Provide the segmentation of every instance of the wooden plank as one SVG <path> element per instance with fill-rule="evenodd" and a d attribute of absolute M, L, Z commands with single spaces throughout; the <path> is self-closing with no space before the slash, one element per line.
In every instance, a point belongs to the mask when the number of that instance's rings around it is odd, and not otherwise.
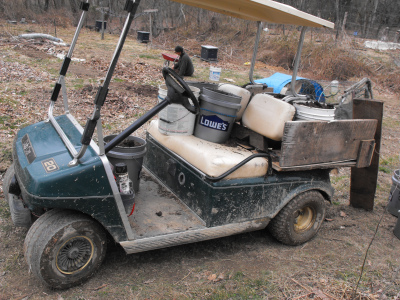
<path fill-rule="evenodd" d="M 351 168 L 350 199 L 350 205 L 359 208 L 363 208 L 367 210 L 373 210 L 374 204 L 374 199 L 376 190 L 379 166 L 379 156 L 381 141 L 383 110 L 383 102 L 369 99 L 353 99 L 353 118 L 374 119 L 378 120 L 377 128 L 374 136 L 375 142 L 375 150 L 369 167 L 365 168 Z"/>
<path fill-rule="evenodd" d="M 281 167 L 279 163 L 280 162 L 273 162 L 272 165 L 273 169 L 279 172 L 290 171 L 301 171 L 319 169 L 331 169 L 343 167 L 353 167 L 356 165 L 356 161 L 346 161 L 344 162 L 333 162 L 316 164 L 287 167 Z"/>
<path fill-rule="evenodd" d="M 376 130 L 377 120 L 338 120 L 329 122 L 325 121 L 293 121 L 285 123 L 284 134 L 282 142 L 280 165 L 283 167 L 287 167 L 341 161 L 356 160 L 358 156 L 361 140 L 368 140 L 373 139 Z"/>
<path fill-rule="evenodd" d="M 356 165 L 357 168 L 362 168 L 369 167 L 371 163 L 372 158 L 375 147 L 375 140 L 367 140 L 365 141 L 361 141 L 359 152 Z"/>

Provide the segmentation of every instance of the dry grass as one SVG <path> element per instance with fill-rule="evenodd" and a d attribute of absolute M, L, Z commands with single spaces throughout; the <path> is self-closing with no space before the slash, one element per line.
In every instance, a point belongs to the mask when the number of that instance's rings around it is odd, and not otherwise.
<path fill-rule="evenodd" d="M 330 38 L 322 42 L 320 39 L 312 40 L 307 40 L 303 46 L 302 59 L 300 70 L 303 73 L 312 74 L 313 79 L 328 80 L 336 79 L 341 81 L 345 81 L 355 77 L 357 78 L 371 75 L 371 70 L 369 66 L 364 63 L 362 59 L 355 51 L 344 49 L 336 44 L 334 38 Z M 293 69 L 293 61 L 297 51 L 298 33 L 291 33 L 290 35 L 273 37 L 268 41 L 267 45 L 268 53 L 261 58 L 262 61 L 271 65 L 282 67 L 287 70 Z"/>

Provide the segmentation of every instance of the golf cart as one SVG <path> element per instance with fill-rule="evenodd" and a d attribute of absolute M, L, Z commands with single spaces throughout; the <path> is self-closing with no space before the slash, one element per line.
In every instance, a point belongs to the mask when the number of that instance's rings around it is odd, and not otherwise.
<path fill-rule="evenodd" d="M 110 154 L 133 133 L 169 105 L 181 104 L 199 119 L 204 111 L 188 84 L 169 68 L 162 69 L 167 89 L 165 98 L 121 133 L 105 143 L 102 130 L 101 112 L 112 76 L 140 0 L 127 0 L 125 8 L 128 15 L 103 85 L 99 87 L 94 103 L 93 113 L 83 128 L 71 114 L 68 107 L 65 78 L 77 40 L 89 7 L 88 2 L 81 2 L 82 15 L 68 53 L 62 65 L 59 78 L 52 93 L 47 120 L 25 127 L 18 132 L 13 144 L 13 161 L 4 178 L 4 192 L 15 225 L 30 227 L 24 243 L 25 258 L 32 272 L 45 284 L 54 288 L 67 288 L 81 283 L 92 275 L 101 264 L 105 256 L 108 235 L 129 254 L 217 238 L 268 227 L 273 236 L 285 244 L 294 245 L 305 243 L 315 236 L 323 222 L 325 214 L 325 202 L 330 201 L 333 194 L 329 173 L 332 168 L 343 166 L 363 168 L 370 166 L 377 120 L 303 121 L 293 121 L 295 111 L 290 102 L 304 97 L 293 92 L 289 98 L 276 99 L 273 95 L 253 92 L 261 88 L 252 79 L 262 21 L 293 25 L 334 28 L 332 23 L 299 11 L 286 5 L 267 0 L 205 1 L 183 0 L 179 2 L 250 20 L 259 21 L 258 30 L 248 89 L 262 100 L 250 100 L 243 113 L 243 123 L 230 122 L 231 137 L 241 140 L 239 144 L 210 142 L 192 135 L 166 135 L 159 132 L 158 121 L 151 121 L 147 134 L 144 167 L 139 190 L 134 191 L 131 182 L 137 182 L 141 169 L 127 179 L 127 163 L 111 163 Z M 61 92 L 65 114 L 54 116 L 53 110 Z M 305 32 L 303 28 L 293 76 L 296 78 Z M 260 103 L 267 103 L 271 110 L 257 109 Z M 250 121 L 261 119 L 255 126 Z M 255 116 L 263 111 L 265 116 Z M 274 133 L 266 132 L 273 127 Z M 94 142 L 95 131 L 98 143 Z"/>

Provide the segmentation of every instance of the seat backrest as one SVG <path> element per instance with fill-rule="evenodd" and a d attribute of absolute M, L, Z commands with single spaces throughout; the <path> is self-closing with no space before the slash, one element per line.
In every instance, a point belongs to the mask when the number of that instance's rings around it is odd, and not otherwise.
<path fill-rule="evenodd" d="M 243 113 L 242 120 L 243 125 L 256 132 L 264 136 L 276 141 L 282 140 L 285 122 L 293 120 L 296 109 L 290 104 L 276 98 L 268 94 L 257 94 L 252 99 Z"/>
<path fill-rule="evenodd" d="M 242 98 L 241 103 L 241 108 L 237 114 L 236 121 L 238 121 L 241 119 L 245 109 L 247 106 L 251 96 L 251 93 L 247 90 L 238 86 L 237 86 L 230 84 L 221 84 L 218 88 L 218 90 L 229 93 L 233 94 Z"/>

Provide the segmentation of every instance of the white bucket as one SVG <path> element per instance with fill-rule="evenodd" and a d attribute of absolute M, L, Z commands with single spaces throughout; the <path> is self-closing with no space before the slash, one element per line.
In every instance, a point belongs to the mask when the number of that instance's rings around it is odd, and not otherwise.
<path fill-rule="evenodd" d="M 190 112 L 183 106 L 179 104 L 171 104 L 158 113 L 159 118 L 158 128 L 161 133 L 167 135 L 192 135 L 194 130 L 196 115 Z M 167 95 L 167 89 L 166 85 L 160 85 L 159 88 L 159 93 L 158 98 L 159 102 L 163 101 Z M 200 93 L 200 89 L 190 86 L 190 88 L 197 100 Z M 193 105 L 192 101 L 189 98 L 189 102 Z"/>
<path fill-rule="evenodd" d="M 209 79 L 213 81 L 218 81 L 220 80 L 221 70 L 222 70 L 221 68 L 213 67 L 211 65 L 210 70 Z"/>
<path fill-rule="evenodd" d="M 306 106 L 295 103 L 293 103 L 293 104 L 296 109 L 295 121 L 296 120 L 304 120 L 311 121 L 320 120 L 329 121 L 333 121 L 335 117 L 335 110 L 336 108 L 331 109 L 327 109 L 311 107 Z"/>

